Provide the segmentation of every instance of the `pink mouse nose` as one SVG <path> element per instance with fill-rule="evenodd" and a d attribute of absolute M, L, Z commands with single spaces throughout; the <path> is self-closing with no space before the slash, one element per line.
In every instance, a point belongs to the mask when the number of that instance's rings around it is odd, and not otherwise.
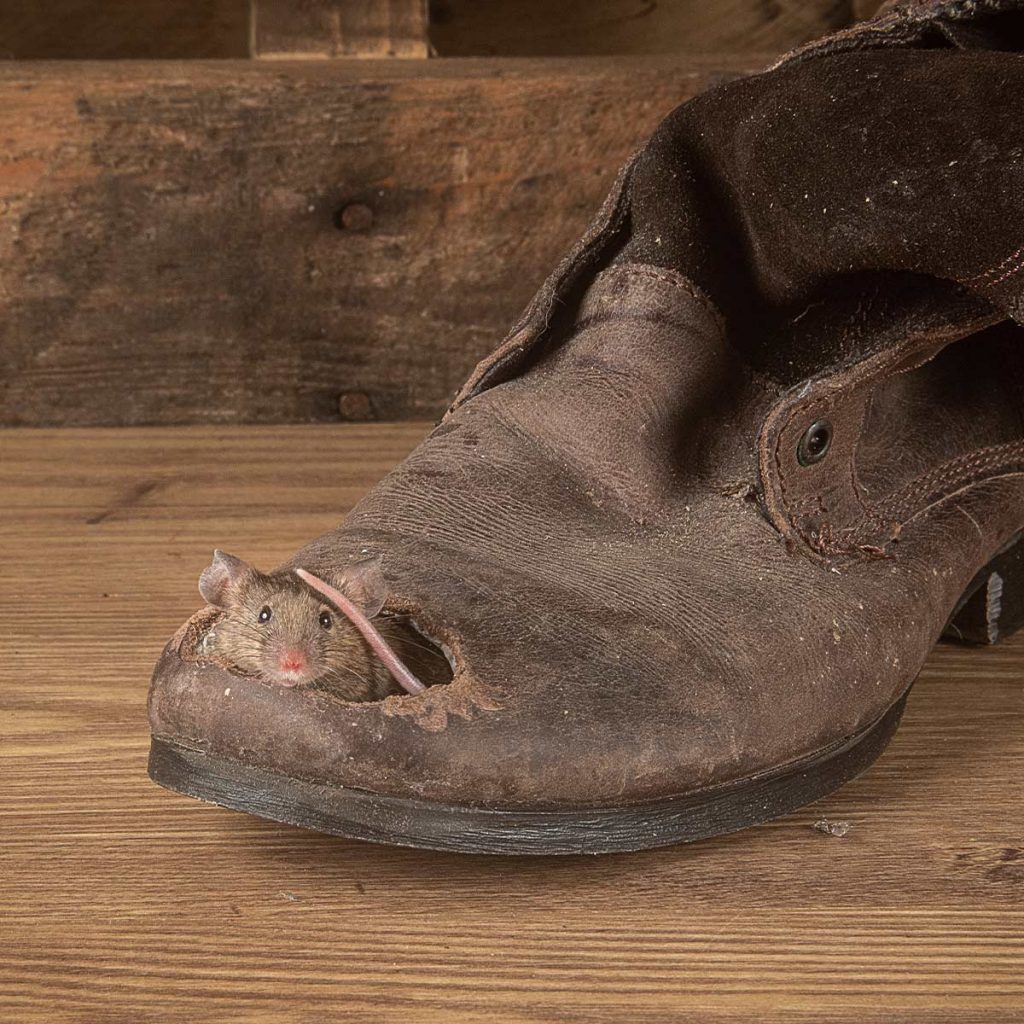
<path fill-rule="evenodd" d="M 306 666 L 306 658 L 302 651 L 292 649 L 283 652 L 280 659 L 280 666 L 282 671 L 289 672 L 298 672 L 304 670 Z"/>

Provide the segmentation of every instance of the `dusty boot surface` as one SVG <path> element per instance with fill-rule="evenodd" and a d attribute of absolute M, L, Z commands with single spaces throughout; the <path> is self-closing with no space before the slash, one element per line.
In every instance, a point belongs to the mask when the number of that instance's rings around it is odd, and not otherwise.
<path fill-rule="evenodd" d="M 173 789 L 280 820 L 364 839 L 474 852 L 600 852 L 660 845 L 739 829 L 815 800 L 869 766 L 895 731 L 908 691 L 940 634 L 993 643 L 1024 621 L 1024 332 L 1024 68 L 1015 50 L 1024 40 L 1024 4 L 990 2 L 899 5 L 874 21 L 792 54 L 766 73 L 716 88 L 674 111 L 626 168 L 592 227 L 542 289 L 504 343 L 478 367 L 440 426 L 332 531 L 304 547 L 281 570 L 304 568 L 337 585 L 368 559 L 380 570 L 384 621 L 407 621 L 451 658 L 454 676 L 419 693 L 353 703 L 328 692 L 238 675 L 202 653 L 215 610 L 207 607 L 177 632 L 157 665 L 151 691 L 152 777 Z"/>

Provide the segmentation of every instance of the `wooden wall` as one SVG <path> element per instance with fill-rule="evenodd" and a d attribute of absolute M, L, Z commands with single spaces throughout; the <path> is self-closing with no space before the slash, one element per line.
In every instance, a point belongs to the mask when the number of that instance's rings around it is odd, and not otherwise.
<path fill-rule="evenodd" d="M 438 53 L 444 56 L 484 55 L 507 56 L 545 56 L 743 52 L 777 53 L 849 24 L 853 19 L 852 0 L 779 0 L 769 3 L 746 0 L 709 0 L 653 3 L 648 0 L 530 0 L 433 0 L 431 7 L 431 39 Z"/>
<path fill-rule="evenodd" d="M 46 0 L 37 3 L 10 0 L 0 5 L 0 59 L 103 59 L 246 58 L 250 52 L 250 0 L 70 0 Z"/>
<path fill-rule="evenodd" d="M 254 27 L 275 25 L 293 38 L 306 34 L 307 48 L 328 55 L 390 55 L 378 45 L 388 31 L 400 39 L 413 37 L 413 21 L 422 17 L 434 54 L 441 56 L 552 56 L 738 52 L 777 53 L 873 13 L 882 0 L 667 0 L 656 4 L 647 0 L 321 0 L 260 1 L 259 18 L 250 18 L 250 0 L 48 0 L 43 4 L 14 1 L 0 5 L 0 59 L 109 59 L 238 58 L 250 56 Z M 426 47 L 400 44 L 392 55 L 426 57 Z"/>
<path fill-rule="evenodd" d="M 850 20 L 853 8 L 835 0 L 654 4 L 623 0 L 567 2 L 436 0 L 428 10 L 425 0 L 261 0 L 255 12 L 234 0 L 136 0 L 132 4 L 53 0 L 44 16 L 23 4 L 0 8 L 0 53 L 0 95 L 0 425 L 119 425 L 431 417 L 438 414 L 473 364 L 494 345 L 560 255 L 584 227 L 624 158 L 674 105 L 712 84 L 763 66 L 774 54 Z M 459 61 L 426 57 L 429 53 L 498 55 Z M 148 57 L 145 61 L 91 61 L 86 58 Z"/>

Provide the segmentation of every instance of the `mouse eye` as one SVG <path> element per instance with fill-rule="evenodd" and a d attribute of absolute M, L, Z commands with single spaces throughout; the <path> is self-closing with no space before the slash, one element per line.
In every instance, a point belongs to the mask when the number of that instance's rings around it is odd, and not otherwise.
<path fill-rule="evenodd" d="M 272 609 L 268 606 L 264 606 L 259 613 L 258 617 L 258 621 L 262 624 L 269 622 L 272 617 Z"/>
<path fill-rule="evenodd" d="M 319 618 L 319 623 L 322 628 L 326 630 L 331 629 L 333 622 L 332 616 L 326 611 L 321 611 Z"/>

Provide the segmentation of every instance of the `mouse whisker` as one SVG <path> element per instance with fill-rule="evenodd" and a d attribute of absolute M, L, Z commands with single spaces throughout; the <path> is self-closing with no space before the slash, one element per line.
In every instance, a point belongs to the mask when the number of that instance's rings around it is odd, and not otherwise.
<path fill-rule="evenodd" d="M 317 684 L 329 687 L 332 682 L 338 683 L 342 683 L 346 680 L 343 675 L 354 678 L 361 685 L 367 687 L 372 687 L 374 681 L 348 666 L 333 666 L 330 671 L 325 674 L 317 680 Z"/>
<path fill-rule="evenodd" d="M 426 642 L 420 643 L 403 635 L 403 636 L 395 641 L 395 646 L 403 648 L 413 648 L 436 654 L 443 656 L 437 647 Z"/>

